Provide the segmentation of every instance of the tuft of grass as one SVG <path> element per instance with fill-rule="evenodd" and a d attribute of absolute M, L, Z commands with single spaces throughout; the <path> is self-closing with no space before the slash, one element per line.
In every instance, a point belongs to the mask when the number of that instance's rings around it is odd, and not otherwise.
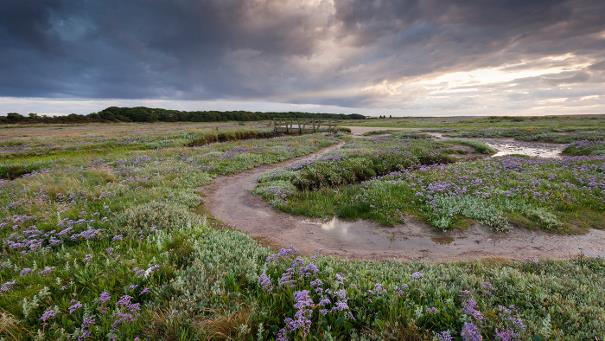
<path fill-rule="evenodd" d="M 447 142 L 449 143 L 468 146 L 472 148 L 476 152 L 481 154 L 492 155 L 496 153 L 496 150 L 484 143 L 474 140 L 448 140 Z"/>
<path fill-rule="evenodd" d="M 246 130 L 231 130 L 233 131 L 213 132 L 204 134 L 195 138 L 186 144 L 191 147 L 204 145 L 212 143 L 232 141 L 252 139 L 269 138 L 276 137 L 282 135 L 272 131 Z"/>

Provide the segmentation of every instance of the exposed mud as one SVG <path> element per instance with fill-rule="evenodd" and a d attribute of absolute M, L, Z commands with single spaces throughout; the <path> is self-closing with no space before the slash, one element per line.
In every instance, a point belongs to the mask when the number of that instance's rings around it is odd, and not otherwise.
<path fill-rule="evenodd" d="M 285 247 L 292 246 L 305 254 L 317 254 L 343 256 L 348 258 L 441 261 L 470 260 L 484 258 L 527 259 L 547 258 L 556 259 L 568 258 L 580 255 L 599 257 L 605 257 L 605 230 L 592 230 L 583 235 L 565 236 L 525 230 L 514 230 L 507 234 L 496 234 L 484 227 L 475 225 L 466 230 L 447 233 L 440 233 L 423 223 L 410 220 L 404 224 L 393 227 L 384 227 L 368 221 L 345 221 L 335 218 L 329 221 L 312 220 L 286 214 L 275 210 L 262 200 L 251 193 L 259 176 L 266 172 L 285 167 L 304 161 L 316 159 L 341 146 L 337 145 L 323 150 L 310 156 L 293 160 L 279 164 L 266 166 L 232 176 L 218 178 L 209 186 L 203 189 L 205 206 L 214 217 L 231 226 L 247 233 L 272 245 Z"/>

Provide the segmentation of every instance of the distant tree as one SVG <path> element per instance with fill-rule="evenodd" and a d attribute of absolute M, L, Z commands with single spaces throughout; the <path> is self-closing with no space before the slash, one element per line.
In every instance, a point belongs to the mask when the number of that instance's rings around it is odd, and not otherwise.
<path fill-rule="evenodd" d="M 112 106 L 98 112 L 84 115 L 71 114 L 66 116 L 48 116 L 32 113 L 25 117 L 17 113 L 10 113 L 5 117 L 0 117 L 0 122 L 7 123 L 71 123 L 94 122 L 176 122 L 180 121 L 199 122 L 232 121 L 252 121 L 276 119 L 299 119 L 303 118 L 324 119 L 365 119 L 365 115 L 355 114 L 341 114 L 294 112 L 266 112 L 228 111 L 223 112 L 215 111 L 181 111 L 158 108 L 136 107 L 118 107 Z"/>
<path fill-rule="evenodd" d="M 8 113 L 7 116 L 7 121 L 12 122 L 17 122 L 22 121 L 26 118 L 25 117 L 18 113 Z"/>

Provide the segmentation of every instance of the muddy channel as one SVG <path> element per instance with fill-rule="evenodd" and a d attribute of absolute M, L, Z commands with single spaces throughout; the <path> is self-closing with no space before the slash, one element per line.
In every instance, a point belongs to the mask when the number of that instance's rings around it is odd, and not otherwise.
<path fill-rule="evenodd" d="M 231 227 L 245 232 L 257 239 L 278 247 L 295 247 L 300 253 L 311 255 L 315 254 L 339 256 L 358 259 L 393 259 L 405 261 L 451 261 L 495 258 L 525 260 L 530 259 L 562 259 L 583 255 L 593 257 L 605 257 L 605 230 L 593 230 L 581 235 L 555 235 L 542 232 L 516 229 L 508 233 L 493 233 L 488 228 L 477 224 L 466 230 L 442 233 L 422 222 L 410 220 L 403 224 L 392 227 L 384 227 L 368 221 L 346 221 L 336 218 L 326 221 L 289 215 L 275 209 L 252 193 L 258 178 L 264 173 L 302 162 L 316 159 L 340 147 L 341 143 L 309 156 L 277 164 L 260 167 L 240 174 L 218 178 L 209 186 L 202 189 L 204 205 L 213 216 Z M 559 147 L 531 145 L 508 140 L 485 141 L 498 150 L 499 155 L 533 153 L 529 156 L 556 157 L 560 152 Z"/>

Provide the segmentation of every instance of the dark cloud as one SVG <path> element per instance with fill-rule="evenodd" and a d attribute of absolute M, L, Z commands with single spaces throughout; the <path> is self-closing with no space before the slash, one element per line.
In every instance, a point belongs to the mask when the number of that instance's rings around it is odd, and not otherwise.
<path fill-rule="evenodd" d="M 334 1 L 224 0 L 193 1 L 43 0 L 36 1 L 4 0 L 0 11 L 0 96 L 28 97 L 143 98 L 214 99 L 219 98 L 256 99 L 349 106 L 378 105 L 379 98 L 363 89 L 380 82 L 406 80 L 431 74 L 503 65 L 568 53 L 592 60 L 604 60 L 605 56 L 605 0 L 470 1 L 409 0 L 399 1 L 339 0 Z M 603 69 L 601 63 L 585 70 L 576 70 L 557 78 L 542 77 L 542 82 L 554 85 L 595 81 L 590 72 Z"/>

